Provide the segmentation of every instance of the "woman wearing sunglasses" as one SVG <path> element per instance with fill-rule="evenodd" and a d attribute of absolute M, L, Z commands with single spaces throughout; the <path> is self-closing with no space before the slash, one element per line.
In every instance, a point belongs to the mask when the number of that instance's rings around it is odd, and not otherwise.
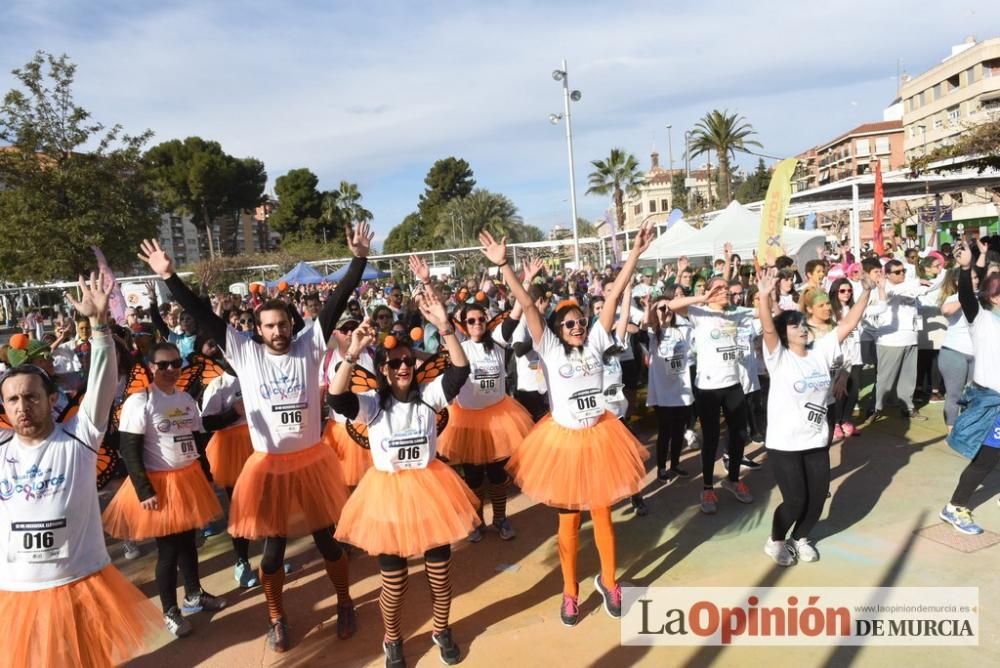
<path fill-rule="evenodd" d="M 213 611 L 225 608 L 226 602 L 205 592 L 200 584 L 195 532 L 222 515 L 222 509 L 208 478 L 208 462 L 204 455 L 200 412 L 193 398 L 176 387 L 183 362 L 177 346 L 164 342 L 154 347 L 150 366 L 154 382 L 147 388 L 129 397 L 122 406 L 120 426 L 120 448 L 129 476 L 107 507 L 102 518 L 106 532 L 115 537 L 136 541 L 155 538 L 158 550 L 156 583 L 167 629 L 178 638 L 187 635 L 194 629 L 182 613 L 192 614 L 204 610 Z M 178 567 L 183 575 L 185 596 L 182 606 L 178 608 L 176 591 Z"/>
<path fill-rule="evenodd" d="M 486 231 L 479 236 L 485 257 L 502 269 L 503 277 L 521 307 L 535 348 L 543 360 L 549 393 L 551 415 L 539 422 L 513 453 L 508 467 L 524 494 L 559 511 L 558 545 L 563 579 L 561 618 L 564 625 L 575 626 L 579 617 L 576 561 L 582 510 L 590 510 L 601 567 L 594 584 L 603 597 L 605 610 L 615 619 L 621 616 L 621 589 L 616 577 L 615 541 L 610 509 L 614 503 L 639 493 L 645 473 L 643 461 L 649 455 L 622 422 L 606 409 L 603 355 L 613 344 L 611 332 L 616 309 L 604 308 L 597 324 L 588 331 L 588 321 L 580 307 L 573 301 L 558 304 L 547 326 L 536 306 L 507 261 L 506 238 L 498 242 Z M 647 223 L 640 228 L 632 251 L 606 297 L 608 305 L 617 303 L 627 282 L 631 282 L 638 259 L 652 241 L 652 227 Z"/>
<path fill-rule="evenodd" d="M 669 301 L 664 295 L 650 301 L 647 312 L 648 334 L 650 355 L 647 406 L 654 408 L 657 421 L 657 480 L 669 483 L 683 477 L 688 477 L 689 473 L 679 466 L 681 452 L 685 442 L 685 434 L 693 402 L 692 382 L 689 370 L 692 352 L 691 327 L 685 322 L 682 326 L 668 305 Z"/>
<path fill-rule="evenodd" d="M 858 399 L 861 383 L 861 372 L 863 368 L 861 342 L 862 324 L 852 329 L 842 344 L 844 374 L 839 380 L 839 386 L 835 382 L 835 396 L 832 408 L 834 429 L 833 440 L 859 435 L 859 431 L 853 423 L 852 418 Z M 828 295 L 835 323 L 839 324 L 848 314 L 853 307 L 855 290 L 854 284 L 849 278 L 838 278 L 832 284 Z M 876 282 L 881 295 L 880 300 L 882 304 L 885 300 L 884 279 Z"/>
<path fill-rule="evenodd" d="M 366 422 L 373 464 L 345 505 L 336 533 L 337 539 L 358 547 L 377 557 L 382 579 L 379 601 L 385 627 L 383 647 L 387 666 L 394 668 L 406 666 L 402 649 L 401 608 L 408 581 L 407 558 L 423 555 L 433 604 L 433 643 L 439 647 L 444 664 L 457 664 L 462 654 L 450 634 L 449 619 L 451 600 L 450 565 L 451 543 L 466 536 L 479 521 L 475 507 L 476 498 L 452 469 L 437 458 L 437 412 L 451 404 L 463 388 L 470 371 L 464 350 L 448 323 L 444 306 L 429 288 L 419 306 L 424 317 L 438 328 L 451 359 L 451 367 L 422 387 L 417 381 L 417 357 L 411 341 L 407 338 L 377 347 L 374 363 L 378 388 L 375 394 L 354 394 L 349 390 L 353 368 L 362 353 L 375 341 L 378 332 L 368 323 L 353 332 L 349 348 L 329 387 L 328 405 L 347 420 Z"/>
<path fill-rule="evenodd" d="M 504 468 L 513 450 L 534 426 L 531 414 L 506 392 L 506 361 L 505 350 L 517 325 L 517 320 L 506 318 L 499 331 L 489 329 L 487 307 L 475 302 L 463 306 L 456 317 L 468 337 L 461 344 L 471 369 L 469 376 L 449 411 L 449 423 L 439 440 L 439 451 L 452 465 L 461 464 L 466 482 L 480 500 L 480 519 L 484 516 L 487 485 L 493 513 L 492 525 L 502 540 L 511 540 L 517 536 L 506 514 L 508 476 Z M 411 264 L 417 279 L 426 284 L 430 274 L 425 265 L 414 259 Z M 477 525 L 467 538 L 476 544 L 482 540 L 482 525 Z M 537 270 L 542 267 L 539 259 Z"/>

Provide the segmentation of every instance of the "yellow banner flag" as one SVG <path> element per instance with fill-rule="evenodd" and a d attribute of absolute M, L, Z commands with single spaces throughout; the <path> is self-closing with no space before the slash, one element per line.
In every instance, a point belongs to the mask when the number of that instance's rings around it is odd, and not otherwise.
<path fill-rule="evenodd" d="M 757 255 L 760 265 L 773 265 L 776 258 L 783 254 L 782 245 L 782 239 L 785 215 L 791 194 L 791 180 L 798 162 L 794 157 L 779 162 L 773 171 L 762 211 Z"/>

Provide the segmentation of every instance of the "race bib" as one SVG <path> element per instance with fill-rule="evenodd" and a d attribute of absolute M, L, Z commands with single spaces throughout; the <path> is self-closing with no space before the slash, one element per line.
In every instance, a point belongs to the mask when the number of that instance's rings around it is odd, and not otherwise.
<path fill-rule="evenodd" d="M 429 459 L 429 443 L 425 432 L 408 431 L 389 437 L 387 444 L 388 450 L 394 470 L 411 469 L 421 469 L 426 467 Z"/>
<path fill-rule="evenodd" d="M 736 362 L 742 358 L 742 348 L 739 346 L 730 346 L 726 347 L 716 348 L 716 351 L 722 363 L 731 363 Z"/>
<path fill-rule="evenodd" d="M 199 454 L 197 448 L 195 440 L 193 435 L 190 434 L 174 436 L 174 446 L 179 460 L 185 462 L 191 461 L 198 458 Z"/>
<path fill-rule="evenodd" d="M 277 405 L 272 405 L 272 411 L 273 423 L 277 432 L 286 433 L 294 433 L 301 432 L 306 426 L 308 403 L 297 403 Z"/>
<path fill-rule="evenodd" d="M 625 401 L 625 397 L 623 393 L 623 384 L 614 384 L 605 388 L 604 395 L 605 399 L 608 403 Z"/>
<path fill-rule="evenodd" d="M 579 391 L 570 396 L 569 401 L 570 413 L 579 421 L 584 421 L 598 417 L 604 413 L 605 409 L 604 395 L 600 389 L 593 388 Z"/>
<path fill-rule="evenodd" d="M 12 522 L 8 550 L 8 563 L 32 563 L 53 561 L 67 558 L 69 552 L 67 522 L 65 518 L 53 520 L 22 522 Z"/>
<path fill-rule="evenodd" d="M 826 423 L 826 419 L 827 407 L 809 402 L 805 404 L 807 420 L 810 429 L 817 433 L 823 430 Z"/>
<path fill-rule="evenodd" d="M 675 355 L 664 359 L 668 373 L 671 375 L 681 375 L 686 371 L 683 354 L 679 355 Z"/>
<path fill-rule="evenodd" d="M 500 392 L 500 367 L 494 362 L 486 362 L 478 365 L 474 372 L 471 380 L 476 393 L 482 396 L 493 396 Z"/>
<path fill-rule="evenodd" d="M 1000 415 L 996 420 L 988 433 L 986 439 L 982 442 L 986 446 L 994 448 L 1000 448 Z"/>

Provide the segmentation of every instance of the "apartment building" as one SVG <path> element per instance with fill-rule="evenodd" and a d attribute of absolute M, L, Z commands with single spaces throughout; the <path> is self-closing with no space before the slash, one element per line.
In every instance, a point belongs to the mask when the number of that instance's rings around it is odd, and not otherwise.
<path fill-rule="evenodd" d="M 795 177 L 796 189 L 803 190 L 871 172 L 877 160 L 883 172 L 905 167 L 903 125 L 900 120 L 889 120 L 862 124 L 826 143 L 808 150 L 798 156 L 802 164 Z"/>
<path fill-rule="evenodd" d="M 159 239 L 163 248 L 178 266 L 196 263 L 203 257 L 200 247 L 200 236 L 199 231 L 189 215 L 161 214 Z"/>
<path fill-rule="evenodd" d="M 1000 37 L 977 42 L 972 36 L 961 44 L 953 47 L 949 56 L 936 66 L 917 76 L 904 78 L 900 92 L 903 103 L 904 152 L 907 160 L 931 152 L 937 147 L 954 141 L 967 127 L 990 120 L 1000 119 Z"/>
<path fill-rule="evenodd" d="M 625 218 L 625 229 L 635 229 L 648 220 L 658 224 L 665 223 L 672 208 L 685 208 L 685 202 L 674 203 L 672 181 L 677 176 L 685 177 L 685 169 L 665 169 L 660 165 L 658 152 L 654 150 L 650 156 L 650 168 L 645 172 L 643 182 L 635 196 L 626 195 L 624 200 Z M 708 202 L 709 186 L 709 176 L 715 179 L 715 172 L 704 168 L 692 170 L 687 177 L 688 189 L 691 197 L 697 197 L 704 203 Z M 718 198 L 713 181 L 712 186 L 713 197 Z"/>

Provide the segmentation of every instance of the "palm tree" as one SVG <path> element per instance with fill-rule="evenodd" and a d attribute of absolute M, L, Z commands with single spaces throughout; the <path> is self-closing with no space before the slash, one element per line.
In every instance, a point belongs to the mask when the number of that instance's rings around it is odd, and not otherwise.
<path fill-rule="evenodd" d="M 736 152 L 749 152 L 747 146 L 763 147 L 760 143 L 748 137 L 757 133 L 743 116 L 727 111 L 713 110 L 697 123 L 693 132 L 690 144 L 693 156 L 715 151 L 718 158 L 720 201 L 727 206 L 731 200 L 730 169 L 730 161 L 734 159 Z"/>
<path fill-rule="evenodd" d="M 362 196 L 358 189 L 357 184 L 341 181 L 337 193 L 338 206 L 349 223 L 366 222 L 372 220 L 373 214 L 361 205 Z"/>
<path fill-rule="evenodd" d="M 607 160 L 595 160 L 590 163 L 595 169 L 589 176 L 589 186 L 585 194 L 594 194 L 603 196 L 612 195 L 616 211 L 617 229 L 622 230 L 625 224 L 624 196 L 636 196 L 645 178 L 635 157 L 621 148 L 613 148 Z"/>

